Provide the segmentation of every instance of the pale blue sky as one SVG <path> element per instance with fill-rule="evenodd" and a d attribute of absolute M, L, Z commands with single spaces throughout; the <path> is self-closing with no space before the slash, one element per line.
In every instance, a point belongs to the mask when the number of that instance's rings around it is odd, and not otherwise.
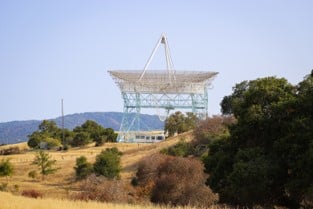
<path fill-rule="evenodd" d="M 15 120 L 54 118 L 60 115 L 60 99 L 64 98 L 65 114 L 94 111 L 122 111 L 122 101 L 119 90 L 106 71 L 110 69 L 142 69 L 161 34 L 166 33 L 168 38 L 174 64 L 176 70 L 207 70 L 220 72 L 213 83 L 214 87 L 209 93 L 209 114 L 217 114 L 220 110 L 219 103 L 224 96 L 230 94 L 235 83 L 266 76 L 286 77 L 293 84 L 298 83 L 313 67 L 313 1 L 264 0 L 260 1 L 225 1 L 221 0 L 211 1 L 184 1 L 180 0 L 164 1 L 160 0 L 156 1 L 83 0 L 56 0 L 50 1 L 36 0 L 0 0 L 0 122 Z M 163 69 L 165 65 L 163 50 L 159 51 L 150 68 Z"/>

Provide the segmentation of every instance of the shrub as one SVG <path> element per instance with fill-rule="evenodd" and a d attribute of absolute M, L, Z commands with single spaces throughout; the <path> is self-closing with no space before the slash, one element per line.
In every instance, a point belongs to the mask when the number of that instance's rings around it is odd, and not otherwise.
<path fill-rule="evenodd" d="M 138 195 L 144 197 L 150 197 L 153 188 L 155 184 L 155 181 L 157 177 L 158 173 L 158 167 L 167 160 L 169 159 L 169 156 L 164 155 L 160 154 L 154 154 L 139 162 L 138 168 L 136 173 L 136 177 L 131 181 L 136 182 L 137 186 L 139 186 L 138 191 Z"/>
<path fill-rule="evenodd" d="M 217 197 L 205 184 L 205 176 L 203 170 L 203 166 L 200 161 L 193 159 L 184 158 L 180 157 L 173 157 L 167 161 L 161 164 L 158 169 L 158 177 L 155 181 L 155 185 L 152 191 L 151 197 L 151 201 L 155 203 L 167 204 L 176 205 L 181 205 L 200 206 L 202 207 L 211 205 L 217 201 Z"/>
<path fill-rule="evenodd" d="M 203 171 L 203 167 L 200 161 L 193 159 L 179 157 L 175 157 L 159 154 L 155 154 L 140 162 L 138 168 L 136 175 L 136 181 L 138 185 L 138 196 L 149 196 L 154 203 L 177 205 L 188 205 L 205 207 L 212 204 L 217 200 L 217 196 L 205 185 L 206 178 Z"/>
<path fill-rule="evenodd" d="M 13 166 L 10 161 L 10 159 L 2 159 L 2 161 L 0 163 L 0 177 L 7 177 L 12 175 L 13 173 Z"/>
<path fill-rule="evenodd" d="M 195 129 L 194 133 L 195 139 L 194 143 L 199 144 L 209 144 L 211 141 L 221 137 L 222 136 L 227 136 L 229 135 L 228 126 L 235 123 L 236 119 L 232 116 L 214 116 L 208 118 L 204 120 L 199 121 Z"/>
<path fill-rule="evenodd" d="M 74 137 L 71 143 L 72 146 L 75 147 L 84 146 L 92 142 L 90 138 L 90 134 L 86 132 L 78 132 Z"/>
<path fill-rule="evenodd" d="M 44 180 L 44 176 L 55 173 L 59 168 L 54 167 L 56 162 L 56 160 L 52 160 L 50 155 L 47 153 L 41 150 L 35 154 L 35 158 L 32 164 L 37 165 L 40 170 L 40 172 L 42 176 L 42 180 Z"/>
<path fill-rule="evenodd" d="M 169 136 L 173 136 L 176 133 L 182 133 L 191 130 L 195 127 L 197 119 L 196 115 L 190 112 L 186 113 L 186 115 L 179 111 L 178 111 L 173 114 L 170 115 L 165 121 L 165 126 L 164 124 L 165 130 Z"/>
<path fill-rule="evenodd" d="M 0 155 L 6 155 L 19 154 L 20 152 L 20 151 L 19 147 L 15 146 L 14 147 L 10 147 L 5 149 L 0 150 Z"/>
<path fill-rule="evenodd" d="M 76 175 L 76 179 L 78 180 L 86 178 L 89 175 L 93 172 L 93 168 L 91 163 L 87 162 L 87 158 L 84 156 L 82 156 L 76 159 L 76 167 L 74 167 Z"/>
<path fill-rule="evenodd" d="M 28 190 L 23 190 L 22 192 L 22 196 L 33 198 L 42 198 L 43 196 L 44 195 L 40 192 L 36 190 L 32 189 Z"/>
<path fill-rule="evenodd" d="M 169 159 L 171 157 L 161 154 L 154 154 L 150 156 L 145 158 L 141 161 L 139 162 L 138 167 L 136 174 L 137 181 L 139 186 L 142 186 L 147 184 L 148 182 L 153 181 L 157 178 L 158 171 L 158 167 L 163 163 Z"/>
<path fill-rule="evenodd" d="M 57 147 L 58 147 L 62 144 L 61 143 L 59 139 L 56 139 L 51 137 L 47 137 L 43 139 L 42 142 L 46 142 L 47 144 L 47 148 L 50 149 Z"/>
<path fill-rule="evenodd" d="M 27 143 L 27 144 L 30 148 L 34 148 L 35 149 L 39 148 L 39 144 L 40 144 L 42 138 L 42 134 L 40 132 L 36 131 L 34 132 L 30 135 L 27 136 L 29 139 Z"/>
<path fill-rule="evenodd" d="M 14 184 L 14 187 L 13 185 L 15 192 L 18 192 L 20 187 L 19 186 L 18 184 Z"/>
<path fill-rule="evenodd" d="M 69 144 L 68 146 L 67 144 L 63 146 L 63 150 L 65 151 L 69 150 Z"/>
<path fill-rule="evenodd" d="M 0 186 L 0 191 L 7 191 L 7 189 L 8 183 L 1 183 Z"/>
<path fill-rule="evenodd" d="M 91 200 L 95 200 L 103 202 L 131 202 L 133 197 L 127 194 L 131 193 L 131 188 L 128 188 L 126 184 L 123 182 L 119 180 L 109 180 L 106 178 L 102 176 L 96 176 L 92 174 L 84 180 L 83 181 L 80 187 L 80 191 L 76 196 L 75 194 L 74 199 L 78 200 L 82 200 L 86 201 Z"/>
<path fill-rule="evenodd" d="M 183 139 L 175 145 L 171 147 L 162 149 L 160 152 L 164 154 L 175 156 L 185 157 L 192 153 L 192 148 L 190 144 L 186 142 Z"/>
<path fill-rule="evenodd" d="M 102 146 L 107 140 L 107 136 L 100 136 L 94 139 L 95 143 L 95 146 Z"/>
<path fill-rule="evenodd" d="M 121 171 L 120 160 L 120 156 L 123 154 L 117 150 L 119 149 L 115 148 L 108 148 L 105 150 L 103 150 L 100 154 L 96 156 L 96 161 L 94 164 L 94 170 L 96 174 L 105 176 L 106 177 L 110 179 L 112 179 L 116 177 L 119 177 L 120 169 Z"/>
<path fill-rule="evenodd" d="M 37 178 L 38 175 L 36 171 L 34 170 L 33 170 L 28 173 L 28 177 L 32 178 L 33 179 Z"/>

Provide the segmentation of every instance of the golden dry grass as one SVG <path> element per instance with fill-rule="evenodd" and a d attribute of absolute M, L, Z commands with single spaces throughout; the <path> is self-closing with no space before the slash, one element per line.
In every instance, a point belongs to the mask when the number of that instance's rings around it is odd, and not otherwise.
<path fill-rule="evenodd" d="M 0 208 L 3 209 L 60 209 L 64 208 L 69 209 L 101 209 L 105 208 L 106 209 L 188 209 L 193 207 L 170 207 L 150 205 L 136 205 L 126 204 L 106 203 L 94 202 L 76 201 L 57 199 L 46 198 L 44 199 L 36 199 L 28 198 L 20 196 L 15 196 L 9 193 L 4 192 L 0 192 Z M 226 207 L 213 206 L 209 209 L 226 209 Z"/>
<path fill-rule="evenodd" d="M 49 153 L 57 162 L 56 166 L 60 168 L 55 174 L 50 175 L 43 181 L 38 180 L 41 178 L 34 180 L 28 177 L 28 173 L 33 170 L 38 170 L 35 166 L 31 164 L 34 158 L 34 151 L 27 151 L 21 154 L 5 156 L 0 156 L 0 161 L 4 158 L 9 158 L 14 167 L 14 174 L 7 182 L 6 178 L 0 178 L 0 184 L 3 183 L 8 183 L 8 190 L 18 194 L 23 190 L 34 189 L 43 193 L 44 197 L 59 198 L 66 198 L 70 196 L 72 192 L 76 190 L 78 185 L 75 181 L 75 175 L 73 167 L 75 166 L 76 158 L 82 155 L 86 156 L 89 162 L 94 162 L 96 155 L 106 148 L 113 147 L 117 147 L 123 154 L 121 161 L 122 166 L 121 179 L 130 182 L 130 180 L 134 175 L 136 171 L 138 162 L 145 157 L 157 152 L 162 149 L 173 145 L 183 138 L 187 141 L 191 141 L 192 137 L 191 131 L 175 137 L 170 138 L 162 142 L 155 144 L 118 143 L 107 143 L 100 147 L 96 147 L 92 145 L 82 148 L 74 148 L 67 151 L 49 151 Z M 27 146 L 25 142 L 20 144 L 10 146 L 19 146 L 23 151 Z M 8 148 L 4 146 L 0 148 Z"/>

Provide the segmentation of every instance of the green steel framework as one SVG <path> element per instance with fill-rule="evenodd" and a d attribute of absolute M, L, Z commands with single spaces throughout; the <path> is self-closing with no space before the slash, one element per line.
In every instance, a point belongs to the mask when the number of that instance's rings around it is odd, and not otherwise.
<path fill-rule="evenodd" d="M 130 141 L 125 139 L 129 131 L 140 131 L 141 129 L 140 113 L 142 108 L 152 109 L 155 108 L 161 109 L 165 109 L 167 113 L 171 110 L 178 109 L 186 109 L 190 110 L 200 118 L 204 118 L 207 116 L 208 106 L 208 99 L 207 90 L 205 89 L 203 94 L 179 94 L 181 93 L 173 94 L 152 94 L 130 93 L 122 92 L 122 95 L 124 103 L 124 107 L 123 116 L 119 132 L 118 141 Z"/>

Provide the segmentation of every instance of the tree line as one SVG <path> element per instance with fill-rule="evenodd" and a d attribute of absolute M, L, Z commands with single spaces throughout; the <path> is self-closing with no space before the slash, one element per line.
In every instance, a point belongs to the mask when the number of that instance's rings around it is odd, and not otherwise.
<path fill-rule="evenodd" d="M 54 121 L 43 120 L 41 124 L 39 125 L 38 130 L 29 135 L 28 146 L 35 149 L 40 148 L 40 144 L 44 143 L 47 149 L 58 147 L 62 147 L 67 150 L 68 146 L 76 147 L 80 146 L 84 146 L 90 143 L 95 142 L 95 146 L 99 146 L 106 142 L 116 142 L 117 135 L 112 128 L 104 128 L 100 125 L 93 121 L 88 120 L 80 126 L 74 127 L 73 131 L 66 129 L 62 129 L 58 127 Z"/>

